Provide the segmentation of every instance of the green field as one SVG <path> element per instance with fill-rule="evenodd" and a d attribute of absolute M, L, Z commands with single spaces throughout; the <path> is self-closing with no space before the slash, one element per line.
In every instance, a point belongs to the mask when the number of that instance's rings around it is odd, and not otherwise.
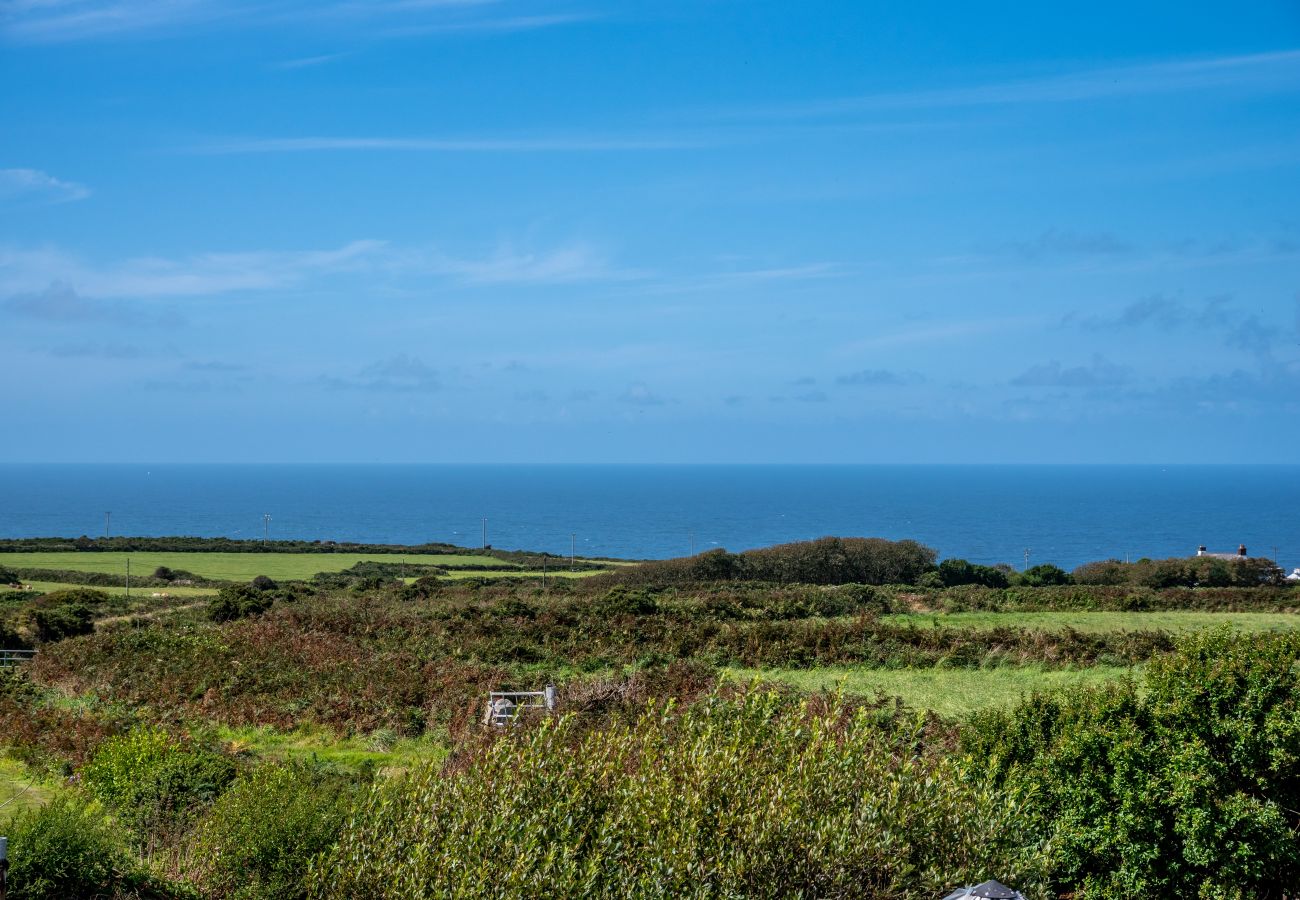
<path fill-rule="evenodd" d="M 318 572 L 343 570 L 363 561 L 420 565 L 463 566 L 471 565 L 492 566 L 510 565 L 494 557 L 470 554 L 414 554 L 410 555 L 351 553 L 323 554 L 290 553 L 154 552 L 73 552 L 0 553 L 0 564 L 16 569 L 28 568 L 125 574 L 126 562 L 130 558 L 132 574 L 147 577 L 160 566 L 191 572 L 207 579 L 229 581 L 248 581 L 259 574 L 278 580 L 305 580 Z"/>
<path fill-rule="evenodd" d="M 952 717 L 961 716 L 982 708 L 1012 705 L 1028 693 L 1083 684 L 1097 684 L 1121 677 L 1130 670 L 1125 668 L 1100 666 L 1078 669 L 1045 669 L 1034 666 L 982 669 L 894 669 L 890 670 L 842 667 L 824 667 L 807 670 L 759 670 L 732 668 L 724 670 L 726 677 L 745 682 L 756 678 L 788 685 L 802 691 L 841 690 L 847 693 L 874 697 L 878 694 L 900 697 L 907 705 Z"/>
<path fill-rule="evenodd" d="M 447 755 L 448 749 L 445 743 L 430 735 L 417 738 L 397 738 L 390 733 L 341 737 L 325 729 L 303 726 L 293 731 L 281 731 L 267 727 L 235 727 L 219 726 L 215 733 L 228 752 L 248 753 L 260 758 L 282 761 L 320 761 L 353 769 L 365 763 L 372 763 L 382 769 L 402 769 L 418 761 L 441 760 Z"/>
<path fill-rule="evenodd" d="M 52 796 L 53 791 L 48 786 L 36 781 L 23 764 L 6 756 L 0 755 L 0 825 L 4 824 L 21 811 L 42 805 Z"/>
<path fill-rule="evenodd" d="M 882 616 L 883 621 L 895 624 L 908 624 L 920 627 L 935 627 L 987 629 L 998 627 L 1008 627 L 1049 631 L 1061 631 L 1068 628 L 1089 633 L 1148 630 L 1184 632 L 1204 629 L 1226 624 L 1239 629 L 1254 632 L 1293 630 L 1300 627 L 1300 615 L 1289 613 L 1272 613 L 1172 611 L 1148 612 L 1049 611 L 1045 612 L 970 612 L 945 614 L 931 613 Z"/>
<path fill-rule="evenodd" d="M 189 587 L 184 586 L 152 587 L 139 587 L 133 586 L 131 590 L 132 599 L 148 598 L 155 594 L 166 594 L 171 597 L 184 598 L 213 596 L 216 592 L 216 588 Z M 101 586 L 60 582 L 38 581 L 29 581 L 23 583 L 30 587 L 32 593 L 39 593 L 84 588 L 100 591 L 112 597 L 125 596 L 125 586 Z M 0 587 L 0 595 L 25 592 L 7 585 Z"/>

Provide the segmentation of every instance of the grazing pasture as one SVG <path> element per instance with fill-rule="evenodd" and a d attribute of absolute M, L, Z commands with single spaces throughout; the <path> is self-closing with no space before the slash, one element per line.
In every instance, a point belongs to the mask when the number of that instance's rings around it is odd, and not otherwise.
<path fill-rule="evenodd" d="M 73 552 L 24 552 L 0 554 L 0 563 L 12 569 L 43 569 L 124 574 L 128 557 L 133 575 L 147 576 L 160 566 L 190 572 L 207 579 L 223 581 L 247 581 L 260 574 L 276 580 L 304 580 L 319 572 L 338 572 L 362 562 L 450 567 L 480 566 L 495 569 L 520 569 L 495 557 L 472 554 L 413 554 L 405 557 L 393 554 L 367 553 L 308 554 L 302 553 L 142 552 L 125 552 L 109 551 Z"/>

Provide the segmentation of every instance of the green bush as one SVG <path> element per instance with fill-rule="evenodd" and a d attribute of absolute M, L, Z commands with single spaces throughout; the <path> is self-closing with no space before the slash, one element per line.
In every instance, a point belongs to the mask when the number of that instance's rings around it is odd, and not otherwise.
<path fill-rule="evenodd" d="M 215 803 L 196 828 L 190 852 L 190 873 L 206 897 L 248 900 L 287 900 L 307 896 L 304 879 L 311 859 L 332 847 L 366 782 L 311 764 L 266 764 L 239 779 Z"/>
<path fill-rule="evenodd" d="M 226 585 L 219 590 L 217 595 L 207 602 L 207 612 L 210 619 L 216 622 L 227 622 L 262 613 L 271 607 L 274 598 L 267 592 L 250 586 L 240 585 Z"/>
<path fill-rule="evenodd" d="M 0 564 L 0 585 L 17 585 L 21 583 L 21 577 L 13 570 Z"/>
<path fill-rule="evenodd" d="M 89 634 L 94 631 L 93 612 L 85 603 L 70 603 L 46 607 L 38 607 L 31 612 L 31 623 L 37 639 L 42 642 L 53 642 L 80 635 Z"/>
<path fill-rule="evenodd" d="M 873 713 L 815 699 L 799 704 L 775 694 L 754 692 L 735 702 L 711 697 L 676 715 L 671 709 L 648 712 L 638 720 L 585 731 L 578 718 L 554 720 L 497 741 L 449 775 L 428 764 L 395 783 L 376 787 L 333 851 L 313 867 L 312 891 L 316 896 L 386 898 L 709 897 L 929 898 L 954 885 L 998 874 L 1036 897 L 1042 859 L 1034 838 L 1022 828 L 1016 792 L 985 789 L 917 727 L 880 728 Z"/>
<path fill-rule="evenodd" d="M 1081 898 L 1167 896 L 1174 897 L 1281 896 L 1300 884 L 1300 844 L 1294 837 L 1300 818 L 1300 641 L 1296 637 L 1246 636 L 1222 630 L 1185 638 L 1176 652 L 1153 658 L 1146 672 L 1144 690 L 1132 680 L 1108 687 L 1033 698 L 1015 710 L 978 715 L 963 736 L 967 751 L 989 761 L 995 785 L 1020 788 L 1030 800 L 1023 811 L 1052 847 L 1053 886 Z"/>
<path fill-rule="evenodd" d="M 184 743 L 157 728 L 140 728 L 105 742 L 81 772 L 86 787 L 114 811 L 121 821 L 133 829 L 141 843 L 184 826 L 221 794 L 235 777 L 237 768 L 230 759 L 222 754 Z"/>
<path fill-rule="evenodd" d="M 42 807 L 20 813 L 8 827 L 10 842 L 10 900 L 77 900 L 106 897 L 131 879 L 132 867 L 126 849 L 98 807 L 72 797 L 58 797 Z"/>

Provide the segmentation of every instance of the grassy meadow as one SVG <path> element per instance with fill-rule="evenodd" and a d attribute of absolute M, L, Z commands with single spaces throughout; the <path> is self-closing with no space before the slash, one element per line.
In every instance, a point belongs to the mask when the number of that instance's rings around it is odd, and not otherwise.
<path fill-rule="evenodd" d="M 133 575 L 147 576 L 160 566 L 181 570 L 215 581 L 248 581 L 260 574 L 278 580 L 304 580 L 319 572 L 338 572 L 362 562 L 373 562 L 433 566 L 482 566 L 500 568 L 517 568 L 494 557 L 472 554 L 415 554 L 405 557 L 387 554 L 343 553 L 318 554 L 292 553 L 150 552 L 64 552 L 0 553 L 0 563 L 11 568 L 45 569 L 123 575 L 129 558 Z"/>

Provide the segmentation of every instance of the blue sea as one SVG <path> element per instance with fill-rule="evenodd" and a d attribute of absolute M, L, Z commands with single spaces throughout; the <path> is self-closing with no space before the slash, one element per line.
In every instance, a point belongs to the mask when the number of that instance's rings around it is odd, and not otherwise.
<path fill-rule="evenodd" d="M 190 535 L 261 538 L 267 513 L 270 537 L 392 543 L 439 541 L 478 547 L 486 518 L 488 542 L 499 548 L 544 550 L 567 556 L 572 534 L 578 554 L 659 559 L 722 546 L 732 551 L 827 535 L 913 538 L 934 547 L 945 557 L 1015 564 L 1051 562 L 1069 568 L 1094 559 L 1191 555 L 1200 544 L 1228 552 L 1244 542 L 1252 554 L 1274 556 L 1287 568 L 1300 565 L 1300 466 L 944 466 L 338 465 L 44 465 L 0 464 L 0 537 L 101 535 L 108 524 L 115 535 Z"/>

